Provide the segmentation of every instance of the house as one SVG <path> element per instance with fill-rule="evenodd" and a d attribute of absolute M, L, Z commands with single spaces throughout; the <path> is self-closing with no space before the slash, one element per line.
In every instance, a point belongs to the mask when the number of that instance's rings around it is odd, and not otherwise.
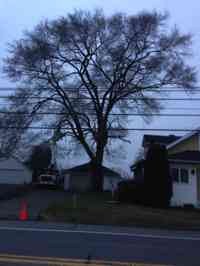
<path fill-rule="evenodd" d="M 0 184 L 13 185 L 27 184 L 32 182 L 32 172 L 22 163 L 17 159 L 12 157 L 8 158 L 1 158 L 0 161 Z"/>
<path fill-rule="evenodd" d="M 180 136 L 170 135 L 165 136 L 159 135 L 149 135 L 145 134 L 143 137 L 142 146 L 144 150 L 143 158 L 138 161 L 133 165 L 130 167 L 132 172 L 134 172 L 134 179 L 138 182 L 140 183 L 143 182 L 144 174 L 144 163 L 147 152 L 151 144 L 159 144 L 166 147 L 170 144 L 176 141 L 181 138 Z"/>
<path fill-rule="evenodd" d="M 174 142 L 181 138 L 180 136 L 170 135 L 166 136 L 154 135 L 149 135 L 145 134 L 143 138 L 143 143 L 142 143 L 144 150 L 144 154 L 145 156 L 147 152 L 150 145 L 153 144 L 158 144 L 166 146 L 169 145 L 169 144 Z"/>
<path fill-rule="evenodd" d="M 135 180 L 139 182 L 143 182 L 144 174 L 144 166 L 145 156 L 151 143 L 157 143 L 163 145 L 165 145 L 168 151 L 168 158 L 170 166 L 171 177 L 173 178 L 173 196 L 171 200 L 171 205 L 176 206 L 182 206 L 186 204 L 191 204 L 197 207 L 200 207 L 200 133 L 199 129 L 198 129 L 181 137 L 172 135 L 167 136 L 149 135 L 144 135 L 143 142 L 142 142 L 144 150 L 144 158 L 131 166 L 131 170 L 134 172 L 134 176 Z"/>
<path fill-rule="evenodd" d="M 83 192 L 90 191 L 91 189 L 91 180 L 89 170 L 90 172 L 90 163 L 86 163 L 63 171 L 64 177 L 64 187 L 65 191 L 74 191 Z M 104 166 L 102 166 L 103 174 L 104 174 L 103 189 L 105 191 L 110 191 L 114 190 L 117 186 L 117 185 L 122 179 L 120 175 L 116 172 Z"/>

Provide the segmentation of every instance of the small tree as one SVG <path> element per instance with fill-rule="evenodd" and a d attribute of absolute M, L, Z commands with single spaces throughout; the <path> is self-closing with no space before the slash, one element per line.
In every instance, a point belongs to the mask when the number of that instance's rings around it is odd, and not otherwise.
<path fill-rule="evenodd" d="M 170 200 L 172 196 L 172 180 L 170 176 L 168 159 L 167 156 L 167 151 L 165 147 L 158 144 L 152 144 L 149 149 L 145 162 L 144 173 L 144 180 L 145 200 L 144 198 L 145 204 L 150 205 L 154 207 L 165 207 L 169 206 Z"/>

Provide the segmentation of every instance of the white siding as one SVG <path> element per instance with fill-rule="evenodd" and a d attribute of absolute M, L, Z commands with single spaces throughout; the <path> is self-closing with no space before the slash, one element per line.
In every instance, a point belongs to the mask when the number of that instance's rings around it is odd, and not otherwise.
<path fill-rule="evenodd" d="M 179 183 L 173 182 L 173 196 L 171 200 L 171 205 L 174 206 L 182 206 L 185 204 L 192 204 L 196 206 L 197 206 L 197 171 L 192 166 L 180 165 L 176 167 L 179 168 L 185 168 L 187 167 L 189 171 L 189 183 L 187 184 L 183 183 Z M 195 173 L 193 174 L 192 175 L 191 171 L 193 169 L 195 170 Z"/>
<path fill-rule="evenodd" d="M 12 158 L 8 159 L 0 160 L 0 184 L 20 184 L 31 183 L 32 179 L 32 174 L 23 164 Z"/>

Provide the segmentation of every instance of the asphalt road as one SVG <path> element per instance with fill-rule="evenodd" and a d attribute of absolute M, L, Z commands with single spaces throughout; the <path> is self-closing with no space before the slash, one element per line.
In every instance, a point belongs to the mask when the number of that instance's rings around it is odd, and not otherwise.
<path fill-rule="evenodd" d="M 127 262 L 135 263 L 135 262 L 151 264 L 159 264 L 179 266 L 200 266 L 200 232 L 183 232 L 130 228 L 120 228 L 108 226 L 88 226 L 80 225 L 48 224 L 29 222 L 25 223 L 13 222 L 0 222 L 0 234 L 1 238 L 0 245 L 0 256 L 6 254 L 43 257 L 62 258 L 74 259 L 114 261 Z M 5 263 L 0 265 L 9 265 Z"/>

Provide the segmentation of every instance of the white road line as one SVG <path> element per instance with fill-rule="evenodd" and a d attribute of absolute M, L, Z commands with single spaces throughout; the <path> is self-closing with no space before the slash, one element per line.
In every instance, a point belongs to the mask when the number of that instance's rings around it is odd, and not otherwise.
<path fill-rule="evenodd" d="M 107 232 L 103 231 L 97 231 L 77 230 L 72 230 L 56 229 L 36 228 L 16 227 L 12 227 L 0 226 L 0 230 L 13 231 L 19 231 L 36 232 L 40 232 L 59 233 L 63 233 L 82 234 L 98 235 L 111 236 L 125 236 L 130 237 L 147 238 L 160 239 L 177 240 L 196 241 L 200 241 L 200 237 L 187 237 L 177 236 L 157 235 L 150 234 L 124 233 Z"/>

